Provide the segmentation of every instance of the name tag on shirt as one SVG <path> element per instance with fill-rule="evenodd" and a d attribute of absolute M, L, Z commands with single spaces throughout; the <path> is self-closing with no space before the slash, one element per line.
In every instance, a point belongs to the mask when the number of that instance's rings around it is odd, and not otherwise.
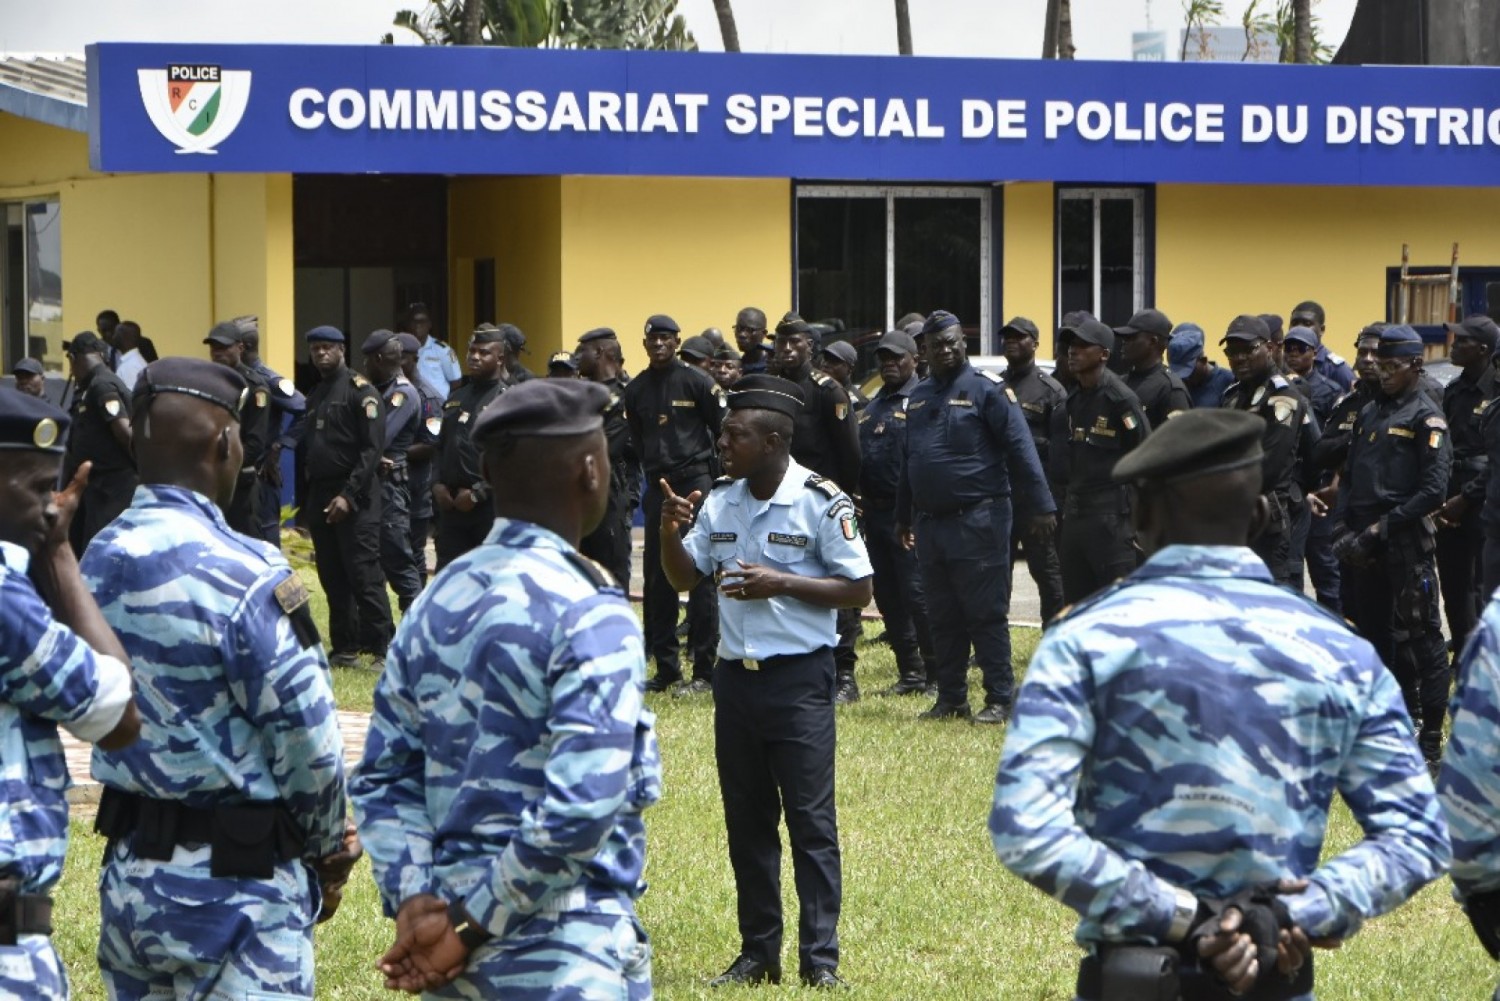
<path fill-rule="evenodd" d="M 953 399 L 948 401 L 950 406 L 968 407 L 972 408 L 974 405 L 972 401 L 965 399 Z"/>
<path fill-rule="evenodd" d="M 1392 427 L 1388 429 L 1388 434 L 1409 439 L 1415 439 L 1416 435 L 1415 431 L 1409 429 L 1397 427 Z"/>
<path fill-rule="evenodd" d="M 809 540 L 808 536 L 797 536 L 781 533 L 772 532 L 768 534 L 768 540 L 770 543 L 788 545 L 804 548 L 808 546 Z"/>
<path fill-rule="evenodd" d="M 692 400 L 674 400 L 670 403 L 673 407 L 682 408 L 692 408 L 697 405 Z"/>
<path fill-rule="evenodd" d="M 710 534 L 711 542 L 735 542 L 737 539 L 737 533 L 731 532 L 714 532 Z"/>

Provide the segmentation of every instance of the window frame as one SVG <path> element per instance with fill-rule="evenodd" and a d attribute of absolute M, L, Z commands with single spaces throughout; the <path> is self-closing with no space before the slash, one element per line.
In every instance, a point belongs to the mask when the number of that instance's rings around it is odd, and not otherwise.
<path fill-rule="evenodd" d="M 1052 269 L 1054 313 L 1058 323 L 1070 307 L 1061 301 L 1061 214 L 1064 200 L 1092 200 L 1094 225 L 1092 310 L 1097 310 L 1102 289 L 1102 280 L 1099 262 L 1102 241 L 1099 204 L 1102 199 L 1130 199 L 1133 203 L 1133 267 L 1134 271 L 1133 312 L 1152 306 L 1155 300 L 1155 185 L 1055 184 L 1054 189 L 1053 232 L 1053 265 Z"/>

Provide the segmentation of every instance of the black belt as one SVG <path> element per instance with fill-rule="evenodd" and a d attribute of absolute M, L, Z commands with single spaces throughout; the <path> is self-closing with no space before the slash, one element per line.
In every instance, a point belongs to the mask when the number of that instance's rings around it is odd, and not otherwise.
<path fill-rule="evenodd" d="M 1290 979 L 1272 975 L 1259 981 L 1244 995 L 1235 995 L 1210 971 L 1199 968 L 1195 955 L 1188 959 L 1185 951 L 1168 947 L 1101 947 L 1110 953 L 1107 961 L 1098 953 L 1088 955 L 1081 961 L 1075 989 L 1078 1001 L 1231 1001 L 1237 997 L 1248 1001 L 1290 1001 L 1313 991 L 1314 977 L 1312 955 L 1308 956 L 1299 971 Z"/>
<path fill-rule="evenodd" d="M 293 817 L 280 801 L 229 803 L 205 809 L 191 807 L 179 801 L 156 799 L 105 786 L 100 802 L 94 830 L 110 839 L 107 851 L 111 851 L 119 840 L 129 835 L 131 853 L 139 858 L 169 862 L 177 845 L 210 845 L 212 876 L 270 878 L 275 864 L 301 858 L 305 841 Z"/>
<path fill-rule="evenodd" d="M 802 654 L 781 655 L 757 659 L 730 659 L 726 658 L 719 660 L 722 665 L 751 672 L 774 669 L 791 665 L 808 659 L 829 649 L 828 647 L 822 647 L 817 650 Z"/>
<path fill-rule="evenodd" d="M 699 469 L 706 472 L 711 469 L 711 458 L 701 458 L 668 469 L 654 470 L 647 471 L 647 475 L 654 481 L 663 478 L 668 478 L 691 471 Z"/>
<path fill-rule="evenodd" d="M 1074 514 L 1097 513 L 1125 513 L 1120 509 L 1129 505 L 1125 492 L 1119 488 L 1068 494 L 1065 500 L 1065 512 Z"/>
<path fill-rule="evenodd" d="M 984 499 L 968 505 L 942 512 L 922 511 L 916 512 L 920 517 L 930 520 L 937 520 L 960 517 L 979 509 L 992 505 L 1000 501 L 1009 500 L 1008 494 Z"/>
<path fill-rule="evenodd" d="M 24 894 L 19 891 L 20 883 L 19 879 L 0 879 L 0 946 L 14 946 L 21 935 L 50 935 L 53 929 L 51 921 L 52 903 L 50 896 L 37 894 Z"/>

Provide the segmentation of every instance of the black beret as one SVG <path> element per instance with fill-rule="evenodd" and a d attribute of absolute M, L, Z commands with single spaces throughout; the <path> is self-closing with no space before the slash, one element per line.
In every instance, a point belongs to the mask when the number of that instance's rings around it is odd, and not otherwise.
<path fill-rule="evenodd" d="M 70 419 L 66 413 L 45 399 L 17 391 L 0 391 L 0 449 L 61 453 Z"/>
<path fill-rule="evenodd" d="M 230 345 L 242 343 L 242 333 L 240 328 L 235 322 L 227 321 L 216 324 L 208 333 L 202 343 L 207 344 Z"/>
<path fill-rule="evenodd" d="M 1095 345 L 1112 351 L 1114 347 L 1114 332 L 1105 324 L 1092 316 L 1085 314 L 1075 323 L 1064 327 L 1063 331 L 1069 339 L 1074 338 L 1082 342 Z"/>
<path fill-rule="evenodd" d="M 946 310 L 936 310 L 926 318 L 922 330 L 923 334 L 935 333 L 951 327 L 960 326 L 960 321 L 956 316 Z"/>
<path fill-rule="evenodd" d="M 604 327 L 589 330 L 581 336 L 578 341 L 579 344 L 588 343 L 601 340 L 613 340 L 617 339 L 616 333 L 612 328 Z"/>
<path fill-rule="evenodd" d="M 830 355 L 850 366 L 858 365 L 858 353 L 856 348 L 846 340 L 838 340 L 830 343 L 823 348 L 822 354 Z"/>
<path fill-rule="evenodd" d="M 520 328 L 510 323 L 501 323 L 498 328 L 502 335 L 505 342 L 514 352 L 525 352 L 527 341 L 525 334 Z"/>
<path fill-rule="evenodd" d="M 801 410 L 805 402 L 804 394 L 797 384 L 777 376 L 753 374 L 736 381 L 730 388 L 727 395 L 727 407 L 732 410 L 751 409 L 769 410 L 793 417 Z"/>
<path fill-rule="evenodd" d="M 393 331 L 386 329 L 377 329 L 368 335 L 361 345 L 362 354 L 372 354 L 380 351 L 397 336 Z"/>
<path fill-rule="evenodd" d="M 1493 352 L 1500 341 L 1500 328 L 1492 318 L 1482 314 L 1474 314 L 1469 316 L 1460 324 L 1445 323 L 1446 329 L 1457 337 L 1468 338 L 1480 341 Z"/>
<path fill-rule="evenodd" d="M 401 344 L 402 352 L 409 354 L 419 354 L 421 345 L 415 335 L 405 332 L 401 332 L 396 335 L 397 340 Z"/>
<path fill-rule="evenodd" d="M 75 335 L 70 341 L 64 341 L 62 346 L 65 352 L 74 357 L 90 354 L 103 354 L 106 346 L 93 332 L 85 331 Z"/>
<path fill-rule="evenodd" d="M 1023 337 L 1029 337 L 1035 340 L 1039 339 L 1039 332 L 1035 323 L 1027 317 L 1017 316 L 1009 321 L 999 332 L 1002 339 L 1009 333 L 1013 333 Z"/>
<path fill-rule="evenodd" d="M 889 352 L 904 356 L 915 355 L 917 348 L 915 341 L 911 334 L 902 330 L 894 330 L 885 334 L 881 339 L 876 348 L 877 352 Z"/>
<path fill-rule="evenodd" d="M 221 407 L 238 419 L 248 391 L 248 383 L 236 370 L 204 359 L 181 357 L 168 357 L 149 364 L 142 372 L 134 388 L 133 401 L 136 407 L 158 394 L 176 393 L 195 397 Z"/>
<path fill-rule="evenodd" d="M 1147 309 L 1136 312 L 1124 326 L 1113 328 L 1116 335 L 1125 336 L 1132 336 L 1138 333 L 1146 333 L 1166 340 L 1170 338 L 1172 327 L 1171 321 L 1161 312 L 1155 309 Z"/>
<path fill-rule="evenodd" d="M 574 371 L 578 371 L 578 363 L 574 353 L 561 350 L 550 354 L 548 361 L 549 368 L 555 366 L 564 366 Z"/>
<path fill-rule="evenodd" d="M 308 343 L 332 343 L 345 344 L 344 334 L 337 328 L 329 325 L 319 325 L 306 332 L 305 338 Z"/>
<path fill-rule="evenodd" d="M 716 349 L 714 356 L 714 360 L 727 361 L 742 361 L 742 354 L 732 346 L 726 345 Z"/>
<path fill-rule="evenodd" d="M 1231 340 L 1244 341 L 1270 340 L 1270 332 L 1265 320 L 1256 315 L 1242 314 L 1231 321 L 1227 329 L 1225 337 L 1220 340 L 1221 345 Z"/>
<path fill-rule="evenodd" d="M 673 318 L 664 314 L 655 314 L 648 318 L 644 326 L 644 331 L 647 335 L 654 331 L 663 331 L 675 334 L 680 333 L 681 328 Z"/>
<path fill-rule="evenodd" d="M 503 343 L 505 339 L 504 331 L 490 323 L 481 323 L 472 331 L 471 343 L 478 344 Z"/>
<path fill-rule="evenodd" d="M 16 375 L 24 374 L 39 375 L 44 375 L 44 369 L 42 365 L 38 360 L 31 358 L 22 358 L 12 367 L 12 373 Z"/>
<path fill-rule="evenodd" d="M 707 359 L 712 358 L 715 350 L 714 345 L 706 338 L 698 334 L 684 341 L 679 350 L 679 354 L 685 354 L 701 359 Z"/>
<path fill-rule="evenodd" d="M 775 329 L 776 336 L 811 335 L 811 326 L 795 311 L 788 311 L 778 323 Z"/>
<path fill-rule="evenodd" d="M 1154 431 L 1143 443 L 1117 462 L 1112 474 L 1115 481 L 1121 483 L 1150 481 L 1167 483 L 1224 472 L 1262 462 L 1261 440 L 1266 426 L 1263 419 L 1246 411 L 1220 408 L 1205 408 L 1181 412 Z"/>
<path fill-rule="evenodd" d="M 603 428 L 603 410 L 609 401 L 609 392 L 601 384 L 581 379 L 531 379 L 504 392 L 480 412 L 471 431 L 471 439 L 476 442 L 501 434 L 525 437 L 579 435 Z"/>
<path fill-rule="evenodd" d="M 1377 349 L 1377 356 L 1383 358 L 1410 357 L 1420 357 L 1423 353 L 1424 347 L 1421 335 L 1409 325 L 1390 325 L 1381 331 L 1379 336 L 1380 340 Z"/>

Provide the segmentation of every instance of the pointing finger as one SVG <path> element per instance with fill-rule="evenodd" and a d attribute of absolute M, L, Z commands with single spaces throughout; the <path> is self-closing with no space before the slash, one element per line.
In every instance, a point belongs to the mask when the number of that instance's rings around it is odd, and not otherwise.
<path fill-rule="evenodd" d="M 677 495 L 673 491 L 668 482 L 665 478 L 660 478 L 659 484 L 666 498 L 671 499 L 677 499 Z"/>

